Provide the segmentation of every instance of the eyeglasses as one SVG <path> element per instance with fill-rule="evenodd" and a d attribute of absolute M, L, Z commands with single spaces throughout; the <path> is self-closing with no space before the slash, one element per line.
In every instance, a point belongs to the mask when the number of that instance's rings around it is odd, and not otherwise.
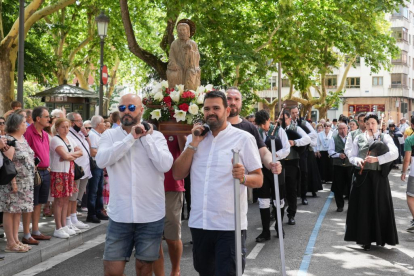
<path fill-rule="evenodd" d="M 67 144 L 68 150 L 70 153 L 72 149 L 72 148 L 70 144 L 68 146 Z"/>
<path fill-rule="evenodd" d="M 5 125 L 5 122 L 0 122 L 0 125 Z"/>
<path fill-rule="evenodd" d="M 85 127 L 85 129 L 90 130 L 93 128 L 91 127 Z"/>
<path fill-rule="evenodd" d="M 52 118 L 49 116 L 42 116 L 42 118 Z"/>
<path fill-rule="evenodd" d="M 129 111 L 134 112 L 136 110 L 136 106 L 132 104 L 130 104 L 129 106 L 128 104 L 128 109 Z M 119 106 L 118 107 L 118 108 L 120 112 L 124 112 L 126 109 L 126 105 L 121 105 Z"/>

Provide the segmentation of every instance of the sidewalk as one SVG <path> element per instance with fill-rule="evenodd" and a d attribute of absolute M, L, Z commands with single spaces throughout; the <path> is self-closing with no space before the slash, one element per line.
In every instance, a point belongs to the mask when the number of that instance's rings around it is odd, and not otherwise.
<path fill-rule="evenodd" d="M 39 245 L 35 246 L 27 253 L 5 253 L 4 249 L 6 246 L 6 242 L 5 238 L 0 238 L 0 254 L 5 255 L 5 259 L 0 262 L 0 276 L 10 276 L 27 269 L 61 253 L 71 250 L 92 239 L 99 235 L 106 233 L 106 228 L 108 221 L 103 221 L 99 224 L 89 223 L 90 228 L 68 239 L 61 239 L 52 237 L 52 239 L 48 241 L 40 241 Z M 40 219 L 39 226 L 40 230 L 43 234 L 52 236 L 55 228 L 54 219 L 53 217 L 41 217 Z M 81 222 L 86 222 L 86 213 L 83 213 L 83 216 L 78 218 Z M 19 233 L 20 241 L 22 238 L 23 233 Z M 4 233 L 3 228 L 0 228 L 0 233 Z"/>

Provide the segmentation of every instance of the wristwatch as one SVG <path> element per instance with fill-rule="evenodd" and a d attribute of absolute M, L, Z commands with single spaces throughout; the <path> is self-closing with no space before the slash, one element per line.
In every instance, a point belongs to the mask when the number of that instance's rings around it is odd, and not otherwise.
<path fill-rule="evenodd" d="M 195 151 L 196 152 L 198 148 L 193 146 L 190 144 L 189 143 L 188 148 L 189 148 Z"/>

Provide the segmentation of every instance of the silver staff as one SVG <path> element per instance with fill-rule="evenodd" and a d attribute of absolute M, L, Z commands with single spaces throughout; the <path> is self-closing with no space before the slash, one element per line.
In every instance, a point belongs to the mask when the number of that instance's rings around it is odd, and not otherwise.
<path fill-rule="evenodd" d="M 276 199 L 276 207 L 277 215 L 278 229 L 279 237 L 280 251 L 280 255 L 282 267 L 282 276 L 286 276 L 285 258 L 284 249 L 284 241 L 282 225 L 280 206 L 279 184 L 278 179 L 278 175 L 274 174 L 274 180 Z M 270 136 L 271 140 L 272 160 L 273 163 L 277 162 L 276 161 L 276 151 L 275 140 L 275 136 Z"/>
<path fill-rule="evenodd" d="M 238 179 L 234 179 L 234 204 L 235 226 L 235 243 L 236 265 L 236 274 L 237 276 L 241 276 L 242 274 L 242 261 L 241 238 L 241 229 L 240 206 L 240 180 Z M 234 149 L 232 150 L 233 154 L 233 165 L 239 163 L 239 149 Z"/>

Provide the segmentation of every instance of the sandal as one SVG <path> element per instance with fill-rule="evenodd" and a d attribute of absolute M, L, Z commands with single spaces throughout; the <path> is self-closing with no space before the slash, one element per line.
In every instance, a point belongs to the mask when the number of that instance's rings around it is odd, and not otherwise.
<path fill-rule="evenodd" d="M 19 241 L 18 244 L 18 245 L 24 249 L 29 250 L 33 249 L 32 248 L 32 247 L 26 244 L 23 244 L 23 243 Z"/>
<path fill-rule="evenodd" d="M 8 253 L 25 253 L 29 251 L 21 247 L 17 244 L 16 244 L 12 247 L 7 247 L 7 245 L 4 251 Z"/>

